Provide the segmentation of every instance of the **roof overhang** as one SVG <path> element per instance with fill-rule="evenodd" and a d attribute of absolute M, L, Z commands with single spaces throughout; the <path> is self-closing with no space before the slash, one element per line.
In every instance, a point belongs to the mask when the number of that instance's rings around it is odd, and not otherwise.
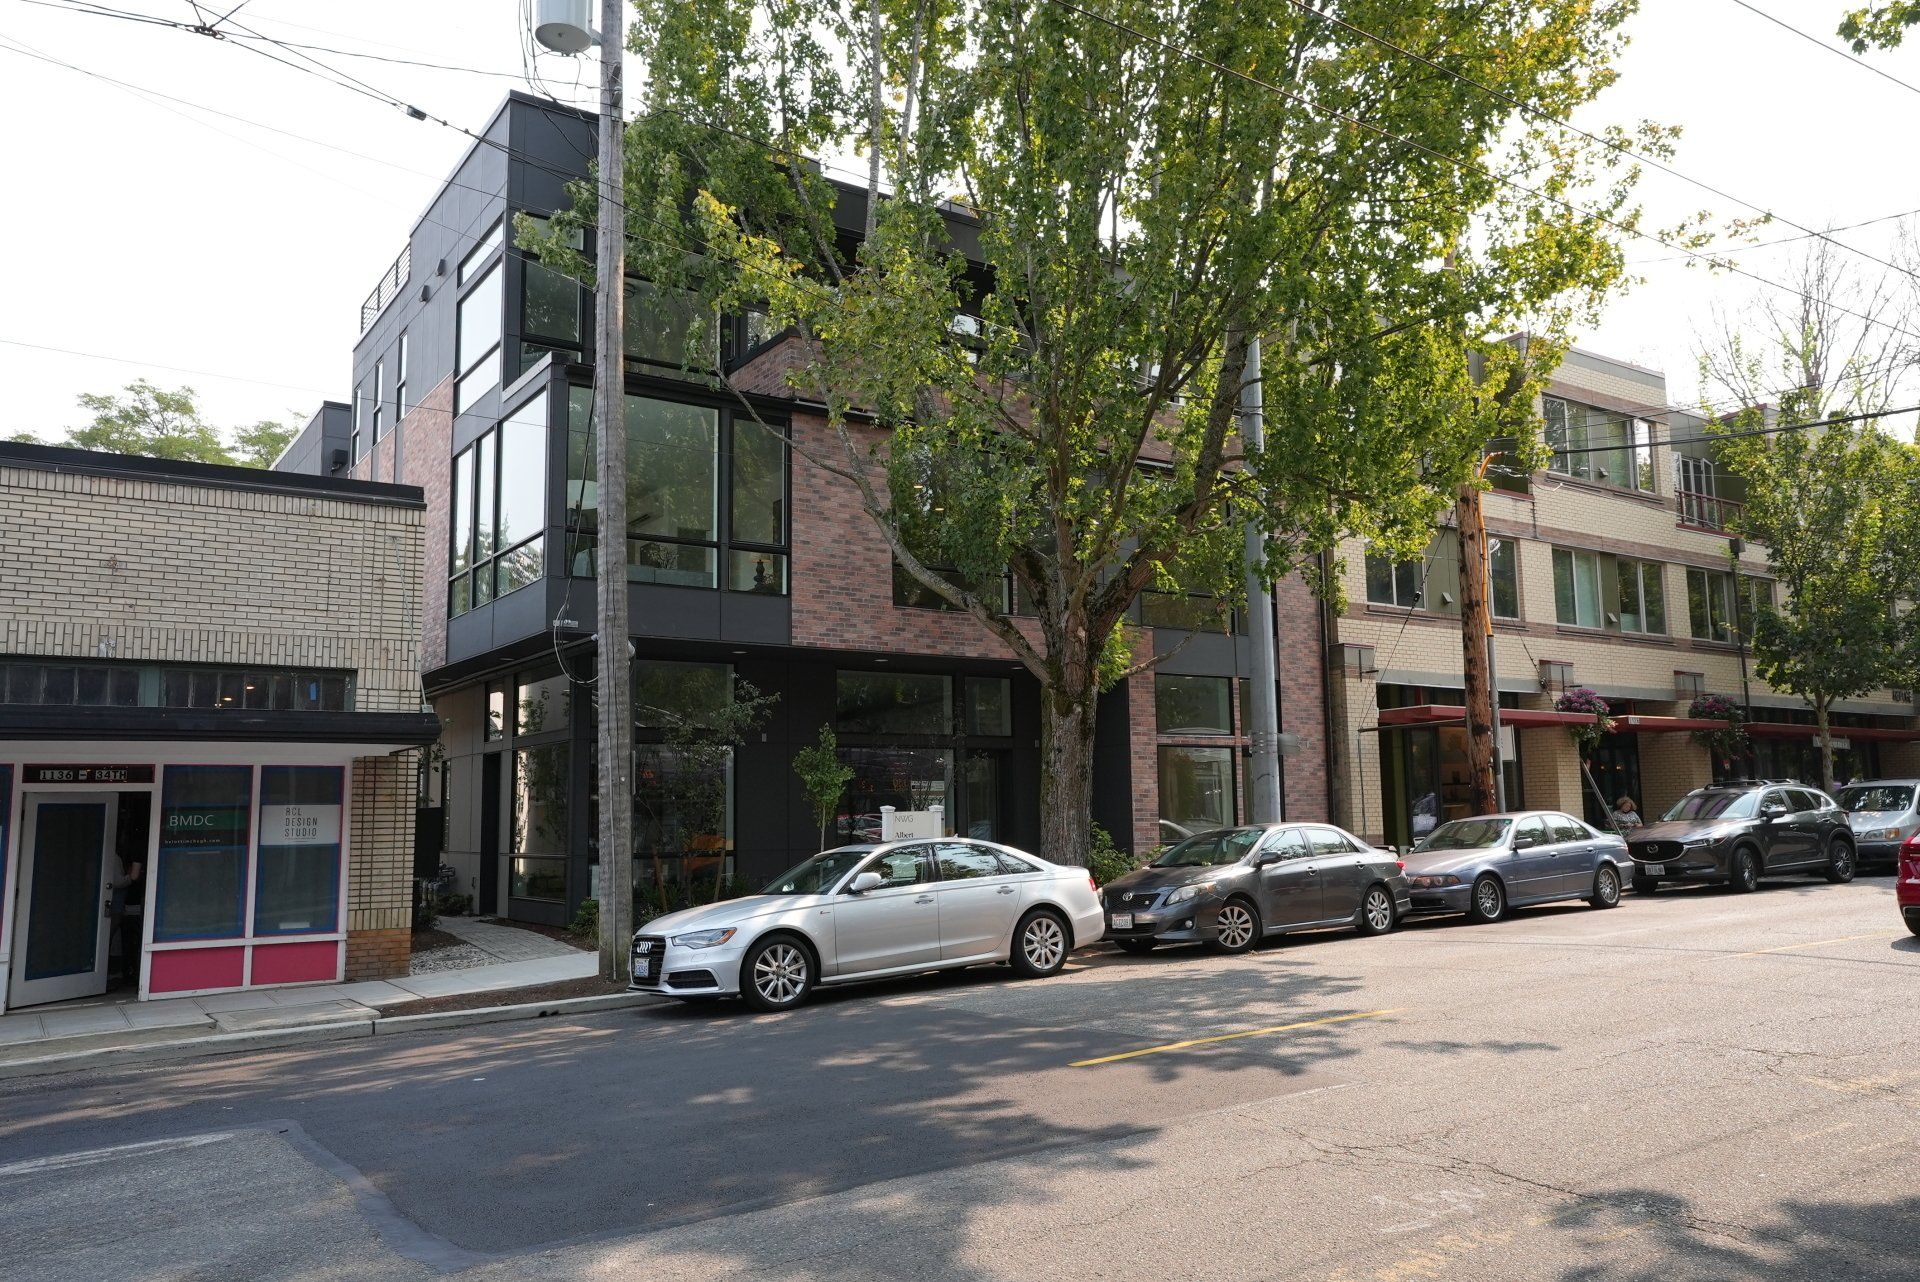
<path fill-rule="evenodd" d="M 244 710 L 196 710 L 161 708 L 54 707 L 28 705 L 0 707 L 0 751 L 12 756 L 22 744 L 98 745 L 105 742 L 277 745 L 324 748 L 329 759 L 343 756 L 377 755 L 433 743 L 441 731 L 437 716 L 429 712 L 355 712 Z"/>

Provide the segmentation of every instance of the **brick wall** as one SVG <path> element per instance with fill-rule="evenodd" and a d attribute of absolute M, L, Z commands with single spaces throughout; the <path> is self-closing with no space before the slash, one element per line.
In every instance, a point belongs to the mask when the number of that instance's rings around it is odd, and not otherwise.
<path fill-rule="evenodd" d="M 8 572 L 0 577 L 0 653 L 155 661 L 347 669 L 355 672 L 360 710 L 407 711 L 420 708 L 419 627 L 422 511 L 411 505 L 248 490 L 162 478 L 120 477 L 0 465 L 0 546 L 7 548 Z"/>
<path fill-rule="evenodd" d="M 1381 842 L 1385 839 L 1385 818 L 1381 798 L 1382 782 L 1377 734 L 1367 731 L 1378 723 L 1377 685 L 1371 678 L 1335 674 L 1332 684 L 1331 751 L 1328 757 L 1340 781 L 1333 822 L 1370 841 Z"/>
<path fill-rule="evenodd" d="M 1158 826 L 1159 808 L 1157 712 L 1154 691 L 1154 674 L 1149 671 L 1134 674 L 1127 681 L 1128 739 L 1133 825 L 1133 854 L 1143 854 L 1161 844 Z"/>
<path fill-rule="evenodd" d="M 418 752 L 411 750 L 387 756 L 362 758 L 355 761 L 350 808 L 350 849 L 348 859 L 348 979 L 379 978 L 406 973 L 411 923 L 412 861 Z"/>
<path fill-rule="evenodd" d="M 1297 574 L 1276 584 L 1277 617 L 1276 650 L 1281 702 L 1281 730 L 1300 739 L 1299 752 L 1283 759 L 1286 816 L 1298 820 L 1329 820 L 1327 724 L 1323 678 L 1326 660 L 1320 604 Z"/>
<path fill-rule="evenodd" d="M 448 550 L 450 537 L 450 509 L 448 492 L 450 483 L 453 379 L 449 376 L 425 396 L 404 417 L 399 437 L 402 443 L 398 463 L 406 483 L 422 487 L 427 500 L 423 534 L 422 621 L 422 671 L 431 671 L 445 663 L 446 647 Z"/>
<path fill-rule="evenodd" d="M 1552 725 L 1519 729 L 1518 734 L 1524 797 L 1528 808 L 1559 810 L 1578 817 L 1585 813 L 1584 800 L 1586 789 L 1578 751 L 1565 726 Z"/>

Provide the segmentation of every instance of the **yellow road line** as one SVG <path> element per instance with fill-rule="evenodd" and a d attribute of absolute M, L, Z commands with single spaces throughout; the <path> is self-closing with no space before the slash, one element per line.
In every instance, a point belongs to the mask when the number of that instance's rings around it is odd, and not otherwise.
<path fill-rule="evenodd" d="M 1732 955 L 1734 959 L 1750 957 L 1840 943 L 1871 939 L 1895 938 L 1883 932 L 1877 932 L 1872 934 L 1866 934 L 1791 945 L 1786 945 Z"/>
<path fill-rule="evenodd" d="M 1402 1013 L 1400 1008 L 1333 1016 L 1281 1025 L 1211 1036 L 1144 1048 L 1112 1055 L 1073 1062 L 1069 1067 L 1086 1067 L 1102 1065 L 1158 1053 L 1174 1051 L 1232 1040 L 1367 1019 Z"/>

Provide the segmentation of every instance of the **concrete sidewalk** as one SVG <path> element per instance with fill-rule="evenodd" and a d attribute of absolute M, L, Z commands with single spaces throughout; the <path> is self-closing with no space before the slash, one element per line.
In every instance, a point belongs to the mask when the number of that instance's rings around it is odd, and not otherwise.
<path fill-rule="evenodd" d="M 590 977 L 597 973 L 598 954 L 560 946 L 563 954 L 387 980 L 255 990 L 140 1002 L 110 997 L 0 1015 L 0 1067 L 72 1052 L 127 1049 L 233 1034 L 260 1033 L 372 1023 L 388 1008 L 418 1000 L 522 988 Z"/>

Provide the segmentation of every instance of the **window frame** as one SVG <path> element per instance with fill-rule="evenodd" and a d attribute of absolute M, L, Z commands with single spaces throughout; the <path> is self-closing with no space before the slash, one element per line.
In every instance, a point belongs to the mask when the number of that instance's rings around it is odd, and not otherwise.
<path fill-rule="evenodd" d="M 454 412 L 456 416 L 470 410 L 474 401 L 501 384 L 499 357 L 505 342 L 505 315 L 506 297 L 503 261 L 494 261 L 492 265 L 475 273 L 470 284 L 464 280 L 454 308 L 455 331 Z M 492 321 L 492 337 L 489 345 L 468 360 L 462 360 L 462 349 L 467 330 L 466 307 L 482 290 L 491 290 L 495 295 L 495 315 Z M 469 380 L 480 374 L 490 359 L 493 363 L 491 367 L 492 379 L 470 394 L 467 389 Z"/>
<path fill-rule="evenodd" d="M 1510 536 L 1493 536 L 1488 555 L 1488 607 L 1494 619 L 1518 620 L 1524 617 L 1524 607 L 1521 597 L 1519 567 L 1519 540 Z M 1499 608 L 1501 596 L 1502 576 L 1499 569 L 1499 560 L 1503 552 L 1505 556 L 1514 608 L 1511 613 L 1505 613 Z"/>
<path fill-rule="evenodd" d="M 1551 454 L 1546 469 L 1551 474 L 1629 493 L 1658 494 L 1658 480 L 1654 452 L 1658 445 L 1649 420 L 1633 413 L 1606 410 L 1559 396 L 1542 396 L 1542 432 Z M 1625 478 L 1598 475 L 1606 469 L 1606 460 L 1625 459 Z M 1596 431 L 1619 429 L 1619 439 L 1596 440 Z M 1581 412 L 1581 422 L 1574 423 L 1575 410 Z"/>
<path fill-rule="evenodd" d="M 1670 635 L 1666 611 L 1664 584 L 1664 563 L 1628 557 L 1614 557 L 1618 631 L 1635 635 L 1662 636 Z M 1658 627 L 1650 626 L 1647 587 L 1649 580 L 1654 584 L 1660 618 Z M 1624 594 L 1630 580 L 1633 585 L 1637 610 L 1631 615 L 1639 621 L 1637 626 L 1628 626 L 1629 613 L 1625 608 Z"/>
<path fill-rule="evenodd" d="M 455 453 L 450 467 L 448 544 L 445 576 L 448 582 L 447 617 L 452 619 L 538 582 L 547 576 L 546 538 L 551 525 L 549 474 L 552 454 L 551 390 L 543 386 Z M 497 538 L 501 527 L 503 483 L 508 437 L 537 431 L 539 438 L 538 518 L 533 530 L 510 545 L 496 547 L 482 555 L 485 540 Z M 508 572 L 531 563 L 534 568 L 506 587 Z M 467 534 L 466 564 L 458 565 L 463 522 Z M 543 425 L 532 424 L 527 417 L 536 410 Z M 464 579 L 467 588 L 463 597 L 457 587 Z"/>
<path fill-rule="evenodd" d="M 1559 626 L 1599 630 L 1605 628 L 1605 567 L 1600 553 L 1578 548 L 1554 547 L 1553 554 L 1555 589 L 1556 621 Z M 1591 567 L 1594 616 L 1591 622 L 1579 619 L 1579 570 L 1583 564 Z M 1562 614 L 1561 572 L 1563 557 L 1567 566 L 1567 602 L 1571 604 L 1574 617 L 1570 619 Z"/>

